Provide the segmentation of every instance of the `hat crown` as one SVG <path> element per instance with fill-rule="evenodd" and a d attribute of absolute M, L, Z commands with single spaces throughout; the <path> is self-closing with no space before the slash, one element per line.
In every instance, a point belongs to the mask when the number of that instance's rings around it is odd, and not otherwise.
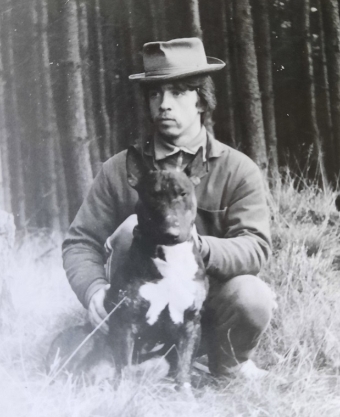
<path fill-rule="evenodd" d="M 129 76 L 129 80 L 137 80 L 141 82 L 147 82 L 168 81 L 195 75 L 206 74 L 222 69 L 226 64 L 217 58 L 209 57 L 206 56 L 202 41 L 198 38 L 182 38 L 172 40 L 165 42 L 154 42 L 146 43 L 143 48 L 143 55 L 144 73 L 134 74 Z"/>
<path fill-rule="evenodd" d="M 145 72 L 146 75 L 165 75 L 174 70 L 186 70 L 198 68 L 208 64 L 203 44 L 199 38 L 183 38 L 181 39 L 176 39 L 166 42 L 154 42 L 146 43 L 143 48 L 143 60 Z"/>

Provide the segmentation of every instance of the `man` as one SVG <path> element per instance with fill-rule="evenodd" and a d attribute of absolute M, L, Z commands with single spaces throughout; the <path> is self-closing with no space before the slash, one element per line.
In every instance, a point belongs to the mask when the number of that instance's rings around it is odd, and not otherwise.
<path fill-rule="evenodd" d="M 225 64 L 218 59 L 206 57 L 202 42 L 197 37 L 145 44 L 143 49 L 144 73 L 131 75 L 130 79 L 140 82 L 146 97 L 155 131 L 153 137 L 138 148 L 149 166 L 164 169 L 184 169 L 200 146 L 204 147 L 205 167 L 201 174 L 201 182 L 196 188 L 198 207 L 196 225 L 198 234 L 197 240 L 210 280 L 210 288 L 202 319 L 203 333 L 202 349 L 208 353 L 209 367 L 213 374 L 219 376 L 239 372 L 249 375 L 262 375 L 263 371 L 257 368 L 249 358 L 269 322 L 274 303 L 272 291 L 256 275 L 270 254 L 270 240 L 268 216 L 261 174 L 257 166 L 245 155 L 217 141 L 205 128 L 215 104 L 213 84 L 209 74 L 223 68 Z M 103 301 L 108 287 L 104 267 L 104 242 L 114 232 L 110 245 L 113 249 L 113 268 L 130 244 L 136 219 L 134 215 L 137 193 L 127 184 L 125 164 L 127 155 L 124 151 L 105 162 L 80 210 L 71 226 L 63 247 L 64 264 L 71 286 L 84 306 L 88 309 L 91 323 L 96 326 L 107 314 L 103 306 Z M 107 332 L 107 324 L 103 324 L 102 331 Z"/>

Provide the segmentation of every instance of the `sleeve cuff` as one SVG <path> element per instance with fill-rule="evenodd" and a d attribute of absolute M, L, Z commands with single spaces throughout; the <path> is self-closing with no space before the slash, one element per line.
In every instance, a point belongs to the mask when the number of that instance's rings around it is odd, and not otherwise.
<path fill-rule="evenodd" d="M 85 294 L 84 305 L 86 309 L 88 309 L 90 301 L 93 295 L 100 289 L 107 285 L 109 283 L 104 279 L 98 279 L 90 285 L 87 290 Z"/>
<path fill-rule="evenodd" d="M 209 245 L 207 241 L 204 237 L 199 235 L 198 237 L 200 244 L 199 250 L 203 260 L 205 266 L 208 264 L 210 255 L 210 249 Z"/>

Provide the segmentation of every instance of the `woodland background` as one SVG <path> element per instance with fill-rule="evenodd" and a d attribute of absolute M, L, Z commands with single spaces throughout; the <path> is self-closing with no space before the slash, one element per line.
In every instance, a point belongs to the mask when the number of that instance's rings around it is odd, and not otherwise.
<path fill-rule="evenodd" d="M 218 139 L 245 152 L 258 163 L 271 185 L 282 168 L 288 165 L 295 174 L 317 180 L 321 189 L 329 184 L 336 187 L 340 169 L 340 31 L 339 4 L 337 0 L 42 0 L 1 0 L 0 7 L 0 143 L 1 148 L 0 207 L 14 214 L 17 229 L 26 232 L 37 227 L 64 231 L 75 214 L 102 162 L 136 141 L 146 137 L 150 131 L 147 111 L 138 86 L 129 82 L 127 75 L 143 71 L 140 51 L 145 42 L 183 37 L 198 36 L 203 39 L 207 55 L 218 57 L 226 62 L 226 68 L 214 76 L 217 90 L 218 106 L 214 118 L 214 131 Z"/>
<path fill-rule="evenodd" d="M 340 36 L 339 3 L 335 0 L 0 0 L 0 374 L 0 415 L 8 417 L 176 417 L 269 417 L 338 417 L 340 406 L 340 220 L 339 204 L 340 142 Z M 256 353 L 256 364 L 269 371 L 268 377 L 256 382 L 240 378 L 217 381 L 200 374 L 193 374 L 195 399 L 182 401 L 171 379 L 155 381 L 156 369 L 149 375 L 140 375 L 140 379 L 126 376 L 117 390 L 101 371 L 91 384 L 73 374 L 63 374 L 63 366 L 56 360 L 54 369 L 46 369 L 45 359 L 54 338 L 67 327 L 85 323 L 88 317 L 68 284 L 61 260 L 62 237 L 104 160 L 138 140 L 142 140 L 150 131 L 148 115 L 137 85 L 128 82 L 128 75 L 142 71 L 141 47 L 145 42 L 193 35 L 202 36 L 207 54 L 225 60 L 226 68 L 214 75 L 217 89 L 218 107 L 214 117 L 214 131 L 218 139 L 247 153 L 259 164 L 270 186 L 265 190 L 270 211 L 273 254 L 259 275 L 277 294 L 278 307 Z M 12 215 L 1 210 L 15 214 L 16 233 Z"/>

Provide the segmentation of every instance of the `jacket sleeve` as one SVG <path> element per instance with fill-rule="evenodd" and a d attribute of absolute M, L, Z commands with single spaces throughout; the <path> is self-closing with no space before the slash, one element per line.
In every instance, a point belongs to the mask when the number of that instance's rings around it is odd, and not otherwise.
<path fill-rule="evenodd" d="M 222 237 L 206 236 L 201 236 L 201 252 L 209 275 L 221 280 L 226 280 L 239 275 L 249 274 L 254 275 L 258 274 L 262 266 L 268 258 L 271 252 L 271 245 L 269 219 L 269 211 L 266 202 L 266 195 L 264 187 L 264 183 L 261 172 L 255 164 L 251 164 L 251 170 L 248 165 L 246 173 L 236 182 L 236 186 L 231 191 L 231 197 L 229 198 L 225 207 L 226 212 L 223 223 Z"/>
<path fill-rule="evenodd" d="M 127 195 L 128 191 L 118 191 L 124 188 L 124 179 L 119 173 L 122 169 L 115 169 L 115 165 L 112 162 L 104 164 L 102 170 L 98 173 L 88 194 L 70 227 L 66 237 L 63 243 L 63 262 L 67 277 L 73 290 L 82 304 L 87 308 L 92 295 L 101 287 L 107 283 L 104 266 L 106 258 L 104 246 L 106 240 L 114 231 L 123 220 L 119 202 L 124 196 L 127 201 L 125 208 L 125 217 L 129 216 L 129 203 Z M 109 174 L 114 176 L 115 187 L 113 188 L 109 179 Z"/>

